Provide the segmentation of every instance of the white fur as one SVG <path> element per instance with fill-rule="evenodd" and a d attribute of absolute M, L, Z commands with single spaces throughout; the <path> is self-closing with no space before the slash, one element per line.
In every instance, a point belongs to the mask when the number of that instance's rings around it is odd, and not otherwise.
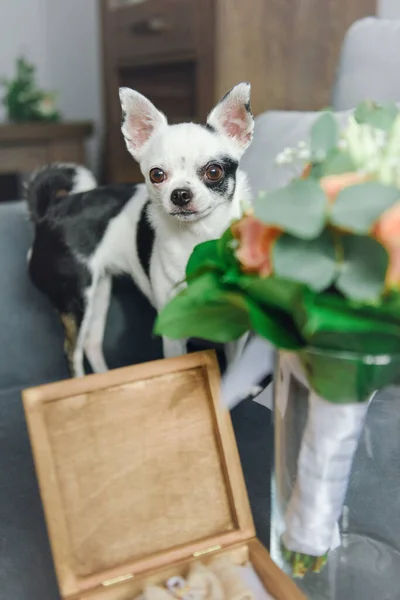
<path fill-rule="evenodd" d="M 86 168 L 82 166 L 75 166 L 75 175 L 74 179 L 73 186 L 71 193 L 77 193 L 86 192 L 90 190 L 96 188 L 97 184 L 96 180 L 91 172 Z"/>
<path fill-rule="evenodd" d="M 112 284 L 111 277 L 104 276 L 96 281 L 96 286 L 95 293 L 93 297 L 90 326 L 89 325 L 87 336 L 84 343 L 84 351 L 94 371 L 98 373 L 107 371 L 107 366 L 103 354 L 102 345 L 110 300 Z"/>
<path fill-rule="evenodd" d="M 79 334 L 74 359 L 75 375 L 83 375 L 83 354 L 85 353 L 94 371 L 102 371 L 107 368 L 101 349 L 110 297 L 112 275 L 128 273 L 158 312 L 176 294 L 178 284 L 184 280 L 187 262 L 195 246 L 205 241 L 218 238 L 233 220 L 240 217 L 242 202 L 249 199 L 249 187 L 244 173 L 237 171 L 235 191 L 231 199 L 217 194 L 204 185 L 199 174 L 199 166 L 204 165 L 214 157 L 227 156 L 238 161 L 251 140 L 252 127 L 249 123 L 249 112 L 243 109 L 243 104 L 248 103 L 250 91 L 248 84 L 237 85 L 209 116 L 216 133 L 194 124 L 167 125 L 166 118 L 145 98 L 136 92 L 123 88 L 120 93 L 125 118 L 122 128 L 128 150 L 138 159 L 146 183 L 139 185 L 135 193 L 122 210 L 109 224 L 101 242 L 87 263 L 92 273 L 93 282 L 86 294 L 87 306 Z M 150 218 L 155 231 L 155 239 L 150 264 L 150 279 L 143 270 L 137 252 L 136 236 L 142 208 L 150 197 Z M 194 195 L 190 205 L 194 216 L 170 215 L 176 209 L 171 200 L 172 190 L 188 187 Z M 185 340 L 164 340 L 164 356 L 174 356 L 185 353 Z M 148 172 L 156 166 L 167 173 L 166 181 L 156 185 L 151 182 Z M 91 184 L 82 171 L 76 185 Z M 234 122 L 234 128 L 226 124 L 230 115 Z M 235 109 L 232 116 L 232 105 Z"/>

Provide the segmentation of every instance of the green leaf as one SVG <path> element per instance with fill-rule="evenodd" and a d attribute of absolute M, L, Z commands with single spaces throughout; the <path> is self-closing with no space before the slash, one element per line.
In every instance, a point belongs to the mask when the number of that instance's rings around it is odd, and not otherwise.
<path fill-rule="evenodd" d="M 376 307 L 363 307 L 346 299 L 342 296 L 329 293 L 319 294 L 315 293 L 310 290 L 305 290 L 293 311 L 293 317 L 302 336 L 309 346 L 327 349 L 363 353 L 379 354 L 392 353 L 395 349 L 400 351 L 400 319 L 387 319 L 387 316 Z"/>
<path fill-rule="evenodd" d="M 224 264 L 232 266 L 237 265 L 237 261 L 235 257 L 235 250 L 238 244 L 237 240 L 234 237 L 230 226 L 217 241 L 218 252 L 220 257 Z"/>
<path fill-rule="evenodd" d="M 325 224 L 327 201 L 326 197 L 318 183 L 312 179 L 298 180 L 291 183 L 286 187 L 270 193 L 258 200 L 255 205 L 255 216 L 265 223 L 279 227 L 291 234 L 304 239 L 312 239 L 320 234 Z"/>
<path fill-rule="evenodd" d="M 188 261 L 186 269 L 186 276 L 189 277 L 206 268 L 213 268 L 223 270 L 225 266 L 218 250 L 218 244 L 217 240 L 212 240 L 200 244 L 195 247 Z"/>
<path fill-rule="evenodd" d="M 358 236 L 348 235 L 343 237 L 343 248 L 344 262 L 339 274 L 336 284 L 337 289 L 341 291 L 346 297 L 359 302 L 376 302 L 384 290 L 385 279 L 389 261 L 388 255 L 386 250 L 379 242 L 367 236 Z"/>
<path fill-rule="evenodd" d="M 156 334 L 165 336 L 174 339 L 193 337 L 221 343 L 225 343 L 240 338 L 250 327 L 246 304 L 241 295 L 225 290 L 221 285 L 216 273 L 205 273 L 169 302 L 159 314 L 157 318 L 154 330 Z"/>
<path fill-rule="evenodd" d="M 345 356 L 328 352 L 314 352 L 300 351 L 300 359 L 307 375 L 308 380 L 312 388 L 318 395 L 331 402 L 339 404 L 344 404 L 367 401 L 375 391 L 395 383 L 398 376 L 399 364 L 397 360 L 386 363 L 370 363 L 365 360 L 365 354 Z"/>
<path fill-rule="evenodd" d="M 318 238 L 308 241 L 301 240 L 287 234 L 282 235 L 275 243 L 273 247 L 273 260 L 274 272 L 280 277 L 305 284 L 315 291 L 321 291 L 329 287 L 333 281 L 336 273 L 337 266 L 335 258 L 335 250 L 331 236 L 328 230 L 324 230 Z"/>
<path fill-rule="evenodd" d="M 375 103 L 370 101 L 366 101 L 359 105 L 354 112 L 354 119 L 360 124 L 366 124 L 378 129 L 389 131 L 393 125 L 396 118 L 399 112 L 395 103 L 388 103 L 380 106 Z"/>
<path fill-rule="evenodd" d="M 255 333 L 268 340 L 275 346 L 282 349 L 291 350 L 297 350 L 304 347 L 304 343 L 292 319 L 286 314 L 281 311 L 272 309 L 266 310 L 265 307 L 261 307 L 247 297 L 246 302 L 248 309 L 251 328 Z"/>
<path fill-rule="evenodd" d="M 344 189 L 339 193 L 331 211 L 330 220 L 333 224 L 344 228 L 356 233 L 367 233 L 383 212 L 395 204 L 400 198 L 400 191 L 395 187 L 386 185 L 382 183 L 371 181 L 350 186 Z"/>
<path fill-rule="evenodd" d="M 312 126 L 311 133 L 311 153 L 312 161 L 320 162 L 324 160 L 337 144 L 339 132 L 337 123 L 335 118 L 331 112 L 325 111 Z"/>
<path fill-rule="evenodd" d="M 303 285 L 296 282 L 281 279 L 275 276 L 271 277 L 261 277 L 253 275 L 241 275 L 236 282 L 239 288 L 252 300 L 267 307 L 281 310 L 291 314 L 298 301 L 303 289 Z"/>
<path fill-rule="evenodd" d="M 346 173 L 355 171 L 356 167 L 351 157 L 347 152 L 335 149 L 327 156 L 327 158 L 320 166 L 320 173 L 319 177 L 330 175 L 334 175 Z"/>
<path fill-rule="evenodd" d="M 320 395 L 330 401 L 343 403 L 359 401 L 365 401 L 373 391 L 398 380 L 400 365 L 400 323 L 384 319 L 374 307 L 363 308 L 338 295 L 328 293 L 318 294 L 306 289 L 300 302 L 293 313 L 293 317 L 310 350 L 301 351 L 300 356 L 313 389 Z M 377 360 L 375 365 L 372 359 L 374 355 L 389 356 L 393 354 L 392 360 L 386 361 Z M 369 354 L 369 360 L 363 359 Z"/>

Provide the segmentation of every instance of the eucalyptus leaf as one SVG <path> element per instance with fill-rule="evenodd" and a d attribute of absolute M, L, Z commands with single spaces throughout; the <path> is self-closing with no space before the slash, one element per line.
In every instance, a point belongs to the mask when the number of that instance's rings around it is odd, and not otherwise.
<path fill-rule="evenodd" d="M 316 162 L 315 162 L 311 164 L 311 167 L 310 178 L 318 180 L 324 175 L 324 163 Z"/>
<path fill-rule="evenodd" d="M 255 202 L 255 216 L 265 223 L 281 228 L 285 231 L 300 238 L 309 240 L 318 236 L 324 227 L 326 217 L 327 199 L 318 183 L 314 179 L 296 180 L 286 187 L 270 193 Z"/>
<path fill-rule="evenodd" d="M 273 247 L 273 263 L 274 271 L 279 277 L 305 284 L 315 291 L 321 291 L 329 287 L 332 283 L 335 277 L 337 266 L 335 258 L 335 249 L 331 235 L 328 230 L 324 230 L 320 236 L 313 240 L 307 241 L 296 238 L 288 234 L 282 235 L 275 243 Z"/>
<path fill-rule="evenodd" d="M 378 129 L 389 131 L 393 125 L 399 113 L 399 111 L 395 103 L 387 103 L 380 106 L 370 101 L 366 101 L 359 105 L 354 112 L 354 119 L 360 124 L 366 124 Z"/>
<path fill-rule="evenodd" d="M 330 220 L 333 224 L 344 228 L 356 233 L 368 233 L 373 225 L 381 215 L 384 212 L 400 200 L 400 192 L 395 186 L 389 186 L 379 182 L 371 181 L 350 186 L 344 189 L 339 193 L 331 211 Z"/>
<path fill-rule="evenodd" d="M 343 237 L 343 253 L 344 259 L 343 264 L 336 282 L 337 289 L 343 293 L 346 297 L 359 302 L 377 302 L 379 298 L 384 290 L 386 274 L 389 262 L 388 254 L 385 248 L 378 242 L 374 239 L 368 236 L 361 236 L 347 235 Z"/>
<path fill-rule="evenodd" d="M 310 145 L 312 161 L 319 162 L 323 161 L 336 145 L 338 141 L 339 131 L 338 125 L 335 118 L 331 112 L 325 110 L 313 125 L 311 131 L 311 141 Z"/>
<path fill-rule="evenodd" d="M 336 175 L 355 171 L 356 167 L 350 155 L 346 151 L 335 149 L 330 152 L 325 161 L 321 164 L 321 168 L 319 177 L 331 175 Z"/>

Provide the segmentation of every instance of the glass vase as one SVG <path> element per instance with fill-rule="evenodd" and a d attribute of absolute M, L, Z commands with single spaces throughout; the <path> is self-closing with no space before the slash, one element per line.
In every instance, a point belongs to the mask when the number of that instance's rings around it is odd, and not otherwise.
<path fill-rule="evenodd" d="M 314 554 L 322 557 L 314 572 L 306 569 L 294 580 L 309 600 L 400 600 L 400 388 L 393 385 L 374 391 L 374 384 L 395 380 L 395 373 L 400 371 L 400 356 L 364 356 L 308 350 L 302 354 L 278 353 L 274 380 L 274 420 L 275 456 L 272 480 L 271 555 L 277 564 L 293 578 L 293 565 L 302 555 L 295 553 L 305 549 L 295 544 L 309 541 L 307 556 L 314 545 L 318 546 L 321 531 L 328 526 L 332 533 L 326 560 L 321 555 L 323 543 Z M 310 377 L 316 375 L 313 366 L 323 364 L 318 377 L 348 379 L 345 387 L 347 397 L 338 396 L 337 403 L 327 402 L 325 421 L 319 422 L 318 409 L 326 403 L 310 384 Z M 357 427 L 346 431 L 350 416 L 342 412 L 355 409 Z M 318 481 L 311 481 L 307 469 L 318 472 Z"/>

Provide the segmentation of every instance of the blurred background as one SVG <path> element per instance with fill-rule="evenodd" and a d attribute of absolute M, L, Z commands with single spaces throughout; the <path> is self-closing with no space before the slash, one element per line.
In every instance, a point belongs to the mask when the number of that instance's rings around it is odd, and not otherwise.
<path fill-rule="evenodd" d="M 0 201 L 20 197 L 23 177 L 45 161 L 58 160 L 86 161 L 102 181 L 133 181 L 140 177 L 138 170 L 126 151 L 119 131 L 120 119 L 118 87 L 125 84 L 146 94 L 173 121 L 189 120 L 202 121 L 217 99 L 242 78 L 251 81 L 253 89 L 253 111 L 257 114 L 271 109 L 316 110 L 329 104 L 341 45 L 347 29 L 357 19 L 370 15 L 388 18 L 400 18 L 400 0 L 0 0 L 0 96 L 3 100 L 0 109 Z"/>

